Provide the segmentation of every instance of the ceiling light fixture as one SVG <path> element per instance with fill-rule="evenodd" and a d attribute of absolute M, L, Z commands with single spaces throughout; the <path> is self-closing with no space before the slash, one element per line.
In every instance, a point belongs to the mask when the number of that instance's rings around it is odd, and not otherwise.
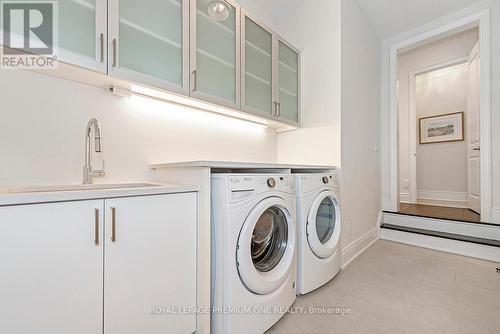
<path fill-rule="evenodd" d="M 209 17 L 216 21 L 221 22 L 226 21 L 229 17 L 229 8 L 226 2 L 218 0 L 215 0 L 210 2 L 207 9 Z"/>

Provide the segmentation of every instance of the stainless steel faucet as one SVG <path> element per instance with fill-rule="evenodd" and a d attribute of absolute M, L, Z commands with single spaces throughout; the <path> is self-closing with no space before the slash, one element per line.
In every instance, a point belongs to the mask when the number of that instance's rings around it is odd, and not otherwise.
<path fill-rule="evenodd" d="M 101 131 L 99 123 L 97 119 L 93 118 L 89 120 L 86 128 L 85 137 L 85 165 L 83 168 L 83 184 L 93 184 L 93 177 L 103 177 L 105 174 L 103 161 L 103 170 L 94 170 L 91 164 L 91 141 L 92 131 L 94 134 L 94 149 L 96 153 L 100 153 L 102 151 L 101 142 Z"/>

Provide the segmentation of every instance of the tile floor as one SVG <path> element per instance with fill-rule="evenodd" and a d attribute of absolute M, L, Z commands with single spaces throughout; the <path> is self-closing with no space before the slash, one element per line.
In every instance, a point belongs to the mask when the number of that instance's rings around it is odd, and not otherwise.
<path fill-rule="evenodd" d="M 294 306 L 302 307 L 307 311 L 287 314 L 266 334 L 318 333 L 367 334 L 429 334 L 433 333 L 446 334 L 500 334 L 500 274 L 495 271 L 498 264 L 386 241 L 378 241 L 354 261 L 332 281 L 320 289 L 305 296 L 298 297 Z M 351 311 L 344 315 L 308 313 L 307 309 L 311 307 L 346 307 Z"/>

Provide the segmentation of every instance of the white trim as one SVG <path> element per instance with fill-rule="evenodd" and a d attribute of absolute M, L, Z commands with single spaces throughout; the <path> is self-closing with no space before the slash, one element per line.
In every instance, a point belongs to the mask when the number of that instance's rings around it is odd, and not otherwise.
<path fill-rule="evenodd" d="M 422 217 L 398 214 L 384 213 L 384 223 L 398 226 L 428 230 L 474 237 L 487 239 L 500 240 L 500 226 L 498 226 L 487 224 L 480 224 L 467 222 L 455 221 Z"/>
<path fill-rule="evenodd" d="M 449 253 L 496 262 L 500 262 L 500 248 L 496 247 L 477 244 L 453 240 L 404 232 L 386 229 L 382 229 L 381 234 L 381 239 L 421 247 Z"/>
<path fill-rule="evenodd" d="M 418 192 L 417 203 L 420 204 L 437 205 L 457 207 L 462 208 L 468 208 L 467 199 L 467 192 L 436 191 L 432 190 L 419 190 Z"/>
<path fill-rule="evenodd" d="M 500 208 L 495 208 L 493 209 L 492 210 L 492 223 L 500 224 Z"/>
<path fill-rule="evenodd" d="M 398 134 L 398 108 L 397 81 L 398 53 L 409 50 L 416 45 L 420 45 L 431 40 L 434 41 L 438 39 L 474 26 L 478 24 L 480 29 L 481 61 L 481 152 L 481 220 L 485 222 L 491 222 L 491 81 L 490 10 L 486 9 L 462 18 L 435 29 L 430 30 L 401 42 L 390 45 L 389 90 L 390 117 L 389 142 L 390 166 L 390 203 L 388 207 L 390 211 L 397 211 L 399 203 Z"/>
<path fill-rule="evenodd" d="M 381 202 L 382 210 L 385 211 L 390 211 L 397 212 L 400 210 L 394 210 L 392 207 L 392 203 L 391 199 L 386 198 L 382 198 Z"/>
<path fill-rule="evenodd" d="M 367 249 L 376 241 L 379 239 L 379 226 L 371 230 L 367 233 L 349 245 L 342 249 L 342 269 L 344 269 L 356 258 L 360 255 Z"/>
<path fill-rule="evenodd" d="M 410 202 L 410 193 L 405 193 L 401 192 L 399 196 L 400 198 L 400 202 L 403 203 L 407 203 L 409 204 L 413 202 Z"/>

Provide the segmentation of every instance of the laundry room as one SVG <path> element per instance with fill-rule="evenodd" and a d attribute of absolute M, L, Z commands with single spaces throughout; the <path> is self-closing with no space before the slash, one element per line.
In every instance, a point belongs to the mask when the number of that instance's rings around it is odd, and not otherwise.
<path fill-rule="evenodd" d="M 38 334 L 147 334 L 396 333 L 405 322 L 409 333 L 441 333 L 447 325 L 456 332 L 496 333 L 500 308 L 500 222 L 498 106 L 498 41 L 492 38 L 500 29 L 500 4 L 491 0 L 440 0 L 436 7 L 431 0 L 412 1 L 324 0 L 237 0 L 0 0 L 0 111 L 3 126 L 0 135 L 0 260 L 0 333 Z M 404 119 L 396 113 L 402 88 L 401 58 L 421 47 L 470 33 L 478 44 L 476 105 L 478 137 L 476 151 L 478 181 L 475 188 L 481 199 L 475 221 L 445 216 L 431 217 L 420 212 L 405 212 L 406 159 L 400 153 Z M 442 203 L 427 203 L 434 211 L 443 209 Z"/>

